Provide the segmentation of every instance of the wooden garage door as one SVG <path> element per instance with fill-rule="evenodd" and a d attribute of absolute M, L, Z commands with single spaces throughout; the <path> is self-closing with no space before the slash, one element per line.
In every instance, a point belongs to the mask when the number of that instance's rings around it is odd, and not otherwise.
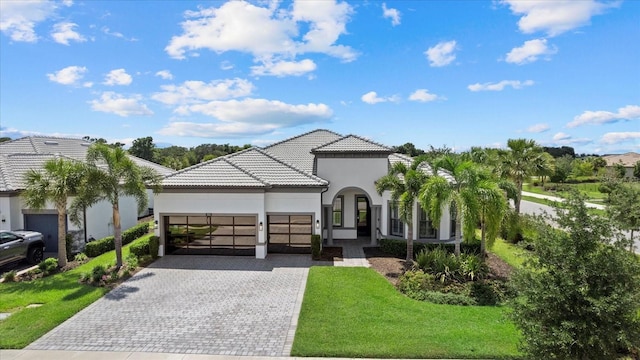
<path fill-rule="evenodd" d="M 257 241 L 257 233 L 256 229 L 257 217 L 253 215 L 215 215 L 211 216 L 199 215 L 191 215 L 187 216 L 165 216 L 165 237 L 167 244 L 168 253 L 179 254 L 208 254 L 231 255 L 255 255 L 255 249 Z"/>
<path fill-rule="evenodd" d="M 310 253 L 311 249 L 311 237 L 313 229 L 312 219 L 312 215 L 300 215 L 293 214 L 289 215 L 268 215 L 268 252 L 273 253 Z"/>

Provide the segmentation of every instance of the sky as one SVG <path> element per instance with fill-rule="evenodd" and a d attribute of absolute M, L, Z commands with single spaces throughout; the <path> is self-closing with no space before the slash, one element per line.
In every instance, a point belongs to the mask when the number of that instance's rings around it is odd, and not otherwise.
<path fill-rule="evenodd" d="M 640 151 L 640 1 L 577 0 L 563 1 L 334 1 L 330 0 L 272 1 L 50 1 L 0 0 L 0 135 L 15 138 L 32 135 L 103 138 L 130 144 L 134 138 L 152 136 L 156 144 L 190 146 L 208 143 L 261 146 L 322 127 L 342 134 L 356 134 L 390 146 L 411 142 L 419 148 L 447 146 L 460 151 L 476 146 L 504 147 L 509 138 L 530 138 L 545 146 L 572 146 L 577 153 L 602 154 Z"/>

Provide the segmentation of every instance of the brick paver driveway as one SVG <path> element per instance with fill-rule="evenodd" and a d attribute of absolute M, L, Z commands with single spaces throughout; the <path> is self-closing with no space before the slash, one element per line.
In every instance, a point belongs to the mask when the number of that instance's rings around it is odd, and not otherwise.
<path fill-rule="evenodd" d="M 266 260 L 243 257 L 199 256 L 165 256 L 27 347 L 27 349 L 165 352 L 234 355 L 289 356 L 310 263 L 310 255 L 270 255 Z"/>

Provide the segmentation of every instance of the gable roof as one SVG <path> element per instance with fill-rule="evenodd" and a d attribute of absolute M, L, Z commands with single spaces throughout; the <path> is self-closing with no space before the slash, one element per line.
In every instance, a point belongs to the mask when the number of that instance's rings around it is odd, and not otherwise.
<path fill-rule="evenodd" d="M 52 155 L 56 154 L 80 161 L 85 161 L 88 148 L 93 144 L 82 139 L 56 137 L 42 136 L 29 136 L 18 139 L 0 143 L 0 155 L 19 154 L 48 154 Z M 138 166 L 145 166 L 153 169 L 163 176 L 174 172 L 174 170 L 152 162 L 127 154 Z"/>
<path fill-rule="evenodd" d="M 313 172 L 314 155 L 310 152 L 314 148 L 341 138 L 343 135 L 324 129 L 318 129 L 273 144 L 263 148 L 268 153 L 310 174 Z"/>
<path fill-rule="evenodd" d="M 640 161 L 640 154 L 633 152 L 629 152 L 624 154 L 611 155 L 603 156 L 603 158 L 606 162 L 608 166 L 613 166 L 616 164 L 621 164 L 626 167 L 633 167 L 636 162 Z"/>
<path fill-rule="evenodd" d="M 165 177 L 162 182 L 162 186 L 179 187 L 189 187 L 193 186 L 204 187 L 248 187 L 259 188 L 282 187 L 323 187 L 328 185 L 327 181 L 302 170 L 277 158 L 263 149 L 253 147 L 186 168 Z"/>
<path fill-rule="evenodd" d="M 394 151 L 390 148 L 367 139 L 354 135 L 345 136 L 312 149 L 311 153 L 375 153 L 390 154 Z"/>

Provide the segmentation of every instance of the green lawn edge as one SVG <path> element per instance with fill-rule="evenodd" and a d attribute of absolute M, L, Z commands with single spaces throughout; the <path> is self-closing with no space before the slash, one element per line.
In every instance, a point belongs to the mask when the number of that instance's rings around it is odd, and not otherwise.
<path fill-rule="evenodd" d="M 110 289 L 80 284 L 79 279 L 81 274 L 89 271 L 97 265 L 110 265 L 115 263 L 115 251 L 111 251 L 94 258 L 89 262 L 67 272 L 57 274 L 33 281 L 12 283 L 0 283 L 0 312 L 6 312 L 13 313 L 7 318 L 0 321 L 0 349 L 22 349 L 107 293 Z M 153 235 L 148 234 L 123 247 L 123 258 L 128 255 L 130 246 Z M 42 304 L 41 306 L 32 308 L 25 308 L 31 304 Z"/>
<path fill-rule="evenodd" d="M 506 317 L 507 307 L 492 307 L 441 305 L 412 300 L 399 293 L 386 279 L 372 269 L 365 268 L 311 267 L 309 273 L 305 293 L 291 354 L 293 356 L 397 358 L 483 358 L 506 359 L 521 358 L 518 350 L 519 334 L 515 327 Z"/>

